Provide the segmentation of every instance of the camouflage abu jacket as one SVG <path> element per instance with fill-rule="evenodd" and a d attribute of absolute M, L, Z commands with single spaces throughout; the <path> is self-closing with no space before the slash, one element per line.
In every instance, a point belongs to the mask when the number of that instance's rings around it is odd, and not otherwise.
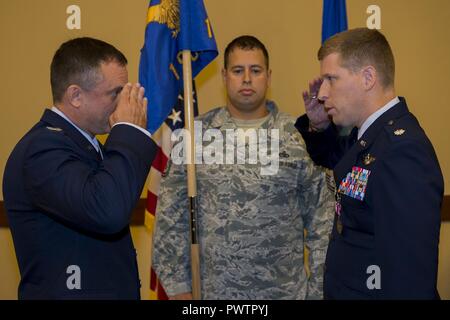
<path fill-rule="evenodd" d="M 278 168 L 263 174 L 261 163 L 229 164 L 229 160 L 222 163 L 197 164 L 198 227 L 201 261 L 202 299 L 322 299 L 323 268 L 334 211 L 333 195 L 327 186 L 327 176 L 324 169 L 314 165 L 308 154 L 303 140 L 294 125 L 295 121 L 290 115 L 279 112 L 275 104 L 269 100 L 267 104 L 270 116 L 259 128 L 268 129 L 271 143 L 266 149 L 270 154 L 272 144 L 278 145 Z M 161 183 L 156 225 L 153 242 L 153 266 L 164 288 L 169 296 L 191 291 L 190 250 L 189 220 L 185 165 L 176 165 L 172 163 Z M 226 132 L 237 128 L 226 108 L 217 108 L 197 118 L 202 123 L 203 131 L 213 128 L 218 129 L 226 136 Z M 308 278 L 304 263 L 304 246 L 310 250 L 308 265 L 311 274 Z M 228 138 L 223 138 L 223 147 L 215 153 L 226 153 Z M 203 143 L 203 152 L 207 149 L 214 139 Z M 252 147 L 252 141 L 244 145 L 247 151 Z M 277 129 L 278 137 L 273 133 L 272 129 Z M 238 150 L 234 155 L 234 161 L 238 156 Z"/>

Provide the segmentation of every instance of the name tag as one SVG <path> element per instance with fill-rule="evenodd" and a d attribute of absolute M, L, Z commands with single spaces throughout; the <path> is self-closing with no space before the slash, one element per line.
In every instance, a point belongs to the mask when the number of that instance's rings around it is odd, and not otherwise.
<path fill-rule="evenodd" d="M 341 181 L 338 191 L 340 193 L 351 197 L 358 200 L 362 201 L 364 200 L 365 192 L 371 171 L 369 170 L 358 167 L 353 167 L 351 172 L 347 174 L 346 178 Z"/>

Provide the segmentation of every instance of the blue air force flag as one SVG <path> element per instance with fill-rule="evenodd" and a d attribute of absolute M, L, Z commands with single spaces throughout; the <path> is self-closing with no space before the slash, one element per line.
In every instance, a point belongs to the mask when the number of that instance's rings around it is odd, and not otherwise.
<path fill-rule="evenodd" d="M 151 0 L 148 8 L 147 23 L 145 34 L 145 42 L 141 52 L 139 71 L 139 82 L 145 87 L 148 100 L 148 115 L 147 128 L 152 135 L 160 127 L 177 103 L 178 96 L 183 87 L 182 62 L 182 50 L 192 50 L 192 74 L 193 78 L 218 55 L 217 48 L 212 29 L 202 0 Z"/>
<path fill-rule="evenodd" d="M 347 30 L 348 27 L 346 9 L 346 0 L 323 0 L 323 9 L 322 32 L 322 44 L 327 39 L 337 33 Z"/>

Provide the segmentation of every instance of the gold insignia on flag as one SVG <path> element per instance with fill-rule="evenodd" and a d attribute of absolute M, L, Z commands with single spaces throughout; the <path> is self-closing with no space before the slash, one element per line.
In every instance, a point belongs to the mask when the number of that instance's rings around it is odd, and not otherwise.
<path fill-rule="evenodd" d="M 150 6 L 148 10 L 147 23 L 154 22 L 167 25 L 172 31 L 172 36 L 175 38 L 178 34 L 180 30 L 180 19 L 179 4 L 179 0 L 161 0 L 160 4 L 152 6 Z"/>
<path fill-rule="evenodd" d="M 405 130 L 403 129 L 399 129 L 397 130 L 393 133 L 397 136 L 400 136 L 404 134 L 405 132 Z"/>

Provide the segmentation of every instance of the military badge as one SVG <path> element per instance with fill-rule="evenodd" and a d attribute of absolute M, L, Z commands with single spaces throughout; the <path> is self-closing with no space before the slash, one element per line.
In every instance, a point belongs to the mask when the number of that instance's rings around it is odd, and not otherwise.
<path fill-rule="evenodd" d="M 405 130 L 403 129 L 399 129 L 397 130 L 393 133 L 397 136 L 400 136 L 404 134 L 405 132 Z"/>
<path fill-rule="evenodd" d="M 364 169 L 356 166 L 352 168 L 352 172 L 348 173 L 346 177 L 341 181 L 338 191 L 340 193 L 361 201 L 365 200 L 364 199 L 369 176 L 371 172 L 370 170 Z"/>
<path fill-rule="evenodd" d="M 370 154 L 368 154 L 364 156 L 363 161 L 363 162 L 366 166 L 369 165 L 377 159 Z"/>

